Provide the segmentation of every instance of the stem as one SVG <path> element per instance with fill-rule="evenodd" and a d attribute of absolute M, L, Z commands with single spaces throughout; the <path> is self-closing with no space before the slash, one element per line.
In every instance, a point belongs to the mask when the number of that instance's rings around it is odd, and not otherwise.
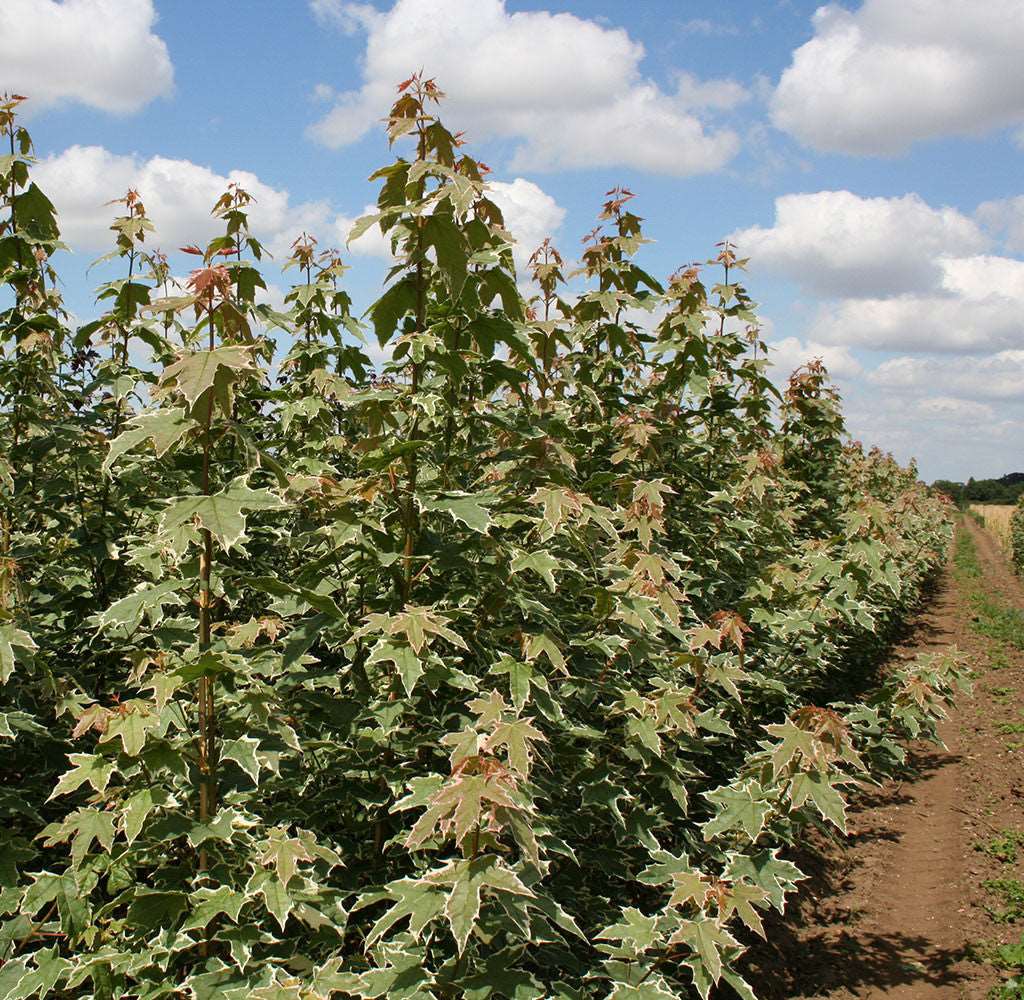
<path fill-rule="evenodd" d="M 199 799 L 199 821 L 206 824 L 215 814 L 217 809 L 217 757 L 215 704 L 213 678 L 204 675 L 199 681 L 198 693 L 200 794 Z M 209 650 L 211 643 L 211 600 L 210 585 L 213 556 L 213 542 L 211 530 L 205 527 L 200 530 L 203 549 L 200 560 L 199 593 L 199 646 L 201 655 Z M 201 491 L 205 495 L 210 496 L 211 432 L 215 397 L 211 394 L 205 422 Z M 208 307 L 209 335 L 209 350 L 215 347 L 211 292 L 211 300 Z M 205 847 L 200 847 L 199 867 L 202 872 L 208 870 L 208 855 Z"/>
<path fill-rule="evenodd" d="M 415 450 L 409 458 L 405 515 L 404 572 L 403 601 L 409 603 L 413 579 L 413 561 L 415 538 L 418 533 L 418 517 L 415 501 L 415 496 L 418 474 L 418 459 Z M 425 331 L 426 297 L 422 229 L 417 219 L 416 310 L 415 324 L 417 336 Z M 411 395 L 414 404 L 420 385 L 422 362 L 412 362 Z M 419 123 L 418 160 L 424 160 L 426 153 L 426 136 L 421 119 Z M 414 410 L 409 438 L 415 439 L 418 431 L 419 413 Z M 425 188 L 425 178 L 420 181 L 420 198 Z"/>

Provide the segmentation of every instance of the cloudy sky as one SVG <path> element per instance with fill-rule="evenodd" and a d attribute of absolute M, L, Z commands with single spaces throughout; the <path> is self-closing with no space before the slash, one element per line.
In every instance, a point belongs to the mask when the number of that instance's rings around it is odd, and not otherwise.
<path fill-rule="evenodd" d="M 729 235 L 751 259 L 749 281 L 784 372 L 812 356 L 823 356 L 841 385 L 853 436 L 918 461 L 925 479 L 998 475 L 1024 467 L 1024 7 L 1022 0 L 853 0 L 821 6 L 801 0 L 570 0 L 63 0 L 3 0 L 0 4 L 0 87 L 29 95 L 39 183 L 57 203 L 72 256 L 61 263 L 67 301 L 78 314 L 88 315 L 98 272 L 86 273 L 89 261 L 109 247 L 109 200 L 137 186 L 158 229 L 156 242 L 168 249 L 212 235 L 208 209 L 229 178 L 241 181 L 257 198 L 252 223 L 278 256 L 300 230 L 313 231 L 324 245 L 343 245 L 350 224 L 376 196 L 366 177 L 389 157 L 380 126 L 397 82 L 421 67 L 446 90 L 445 124 L 466 131 L 472 152 L 493 167 L 497 197 L 526 252 L 548 234 L 571 258 L 609 187 L 627 185 L 655 243 L 644 255 L 647 268 L 665 276 L 681 264 L 711 256 L 715 242 Z M 386 267 L 381 242 L 369 234 L 351 248 L 349 286 L 358 305 L 370 304 Z"/>

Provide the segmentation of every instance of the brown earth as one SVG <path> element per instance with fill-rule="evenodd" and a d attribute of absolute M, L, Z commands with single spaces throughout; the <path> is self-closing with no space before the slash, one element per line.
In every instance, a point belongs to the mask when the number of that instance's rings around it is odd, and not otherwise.
<path fill-rule="evenodd" d="M 1007 975 L 977 959 L 980 942 L 1005 943 L 1021 939 L 1022 924 L 995 923 L 989 912 L 999 900 L 981 886 L 987 878 L 1024 878 L 1024 843 L 1015 862 L 1004 862 L 976 848 L 1008 829 L 1024 830 L 1024 735 L 1001 734 L 999 725 L 1024 722 L 1024 652 L 980 635 L 971 628 L 974 614 L 965 586 L 948 567 L 931 601 L 914 621 L 906 639 L 892 654 L 900 660 L 954 645 L 966 654 L 976 677 L 972 696 L 964 695 L 939 729 L 947 750 L 927 744 L 910 746 L 913 774 L 857 801 L 851 810 L 850 839 L 841 844 L 822 839 L 792 858 L 810 877 L 785 915 L 768 928 L 769 943 L 754 949 L 747 970 L 748 979 L 763 1000 L 799 998 L 922 1000 L 983 997 Z M 984 589 L 998 600 L 1024 610 L 1024 589 L 991 536 L 968 517 L 958 530 L 968 531 L 976 544 Z"/>

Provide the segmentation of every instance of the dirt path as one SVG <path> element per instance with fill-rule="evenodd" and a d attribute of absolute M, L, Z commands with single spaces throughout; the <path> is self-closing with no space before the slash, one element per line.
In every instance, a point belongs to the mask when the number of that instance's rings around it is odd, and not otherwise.
<path fill-rule="evenodd" d="M 893 654 L 901 660 L 954 645 L 966 653 L 977 675 L 973 697 L 964 697 L 940 729 L 947 751 L 924 745 L 910 747 L 916 775 L 862 799 L 851 813 L 851 839 L 844 845 L 824 843 L 794 860 L 811 876 L 792 911 L 768 932 L 774 947 L 759 950 L 749 970 L 757 995 L 772 1000 L 798 998 L 920 1000 L 986 997 L 990 988 L 1008 975 L 978 960 L 980 941 L 1005 943 L 1019 939 L 1022 925 L 995 923 L 987 911 L 999 902 L 982 884 L 986 879 L 1024 878 L 1024 839 L 1012 863 L 979 849 L 1010 829 L 1024 831 L 1024 737 L 1002 731 L 1024 721 L 1024 653 L 1011 644 L 978 633 L 987 621 L 979 612 L 975 594 L 981 589 L 1001 604 L 1024 609 L 1024 589 L 1009 569 L 993 538 L 967 518 L 962 528 L 973 542 L 981 575 L 972 579 L 949 567 L 927 609 L 915 621 L 907 639 Z"/>

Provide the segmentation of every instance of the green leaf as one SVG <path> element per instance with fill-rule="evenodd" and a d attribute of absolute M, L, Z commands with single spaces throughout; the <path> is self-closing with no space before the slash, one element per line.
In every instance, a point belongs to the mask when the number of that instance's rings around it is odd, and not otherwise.
<path fill-rule="evenodd" d="M 277 495 L 266 489 L 253 490 L 247 484 L 247 476 L 243 475 L 233 480 L 224 490 L 210 496 L 200 495 L 175 499 L 164 512 L 160 521 L 160 531 L 168 532 L 195 519 L 214 536 L 225 551 L 234 547 L 245 538 L 246 519 L 242 511 L 267 510 L 279 510 L 287 505 Z"/>
<path fill-rule="evenodd" d="M 499 747 L 505 747 L 508 757 L 508 763 L 511 770 L 524 777 L 529 775 L 531 758 L 533 754 L 532 743 L 546 741 L 546 737 L 534 727 L 531 718 L 522 718 L 498 723 L 484 742 L 485 750 L 492 751 Z"/>
<path fill-rule="evenodd" d="M 192 902 L 198 901 L 198 905 L 194 905 L 190 915 L 181 928 L 182 931 L 204 928 L 217 916 L 227 915 L 233 922 L 237 922 L 241 909 L 245 902 L 245 896 L 225 886 L 214 889 L 207 887 L 201 888 L 192 893 Z"/>
<path fill-rule="evenodd" d="M 803 759 L 810 763 L 816 762 L 816 758 L 813 734 L 794 725 L 792 721 L 787 720 L 784 724 L 765 726 L 766 731 L 781 741 L 773 748 L 771 756 L 774 780 L 791 764 L 799 763 Z"/>
<path fill-rule="evenodd" d="M 110 442 L 108 452 L 101 466 L 103 472 L 108 473 L 116 459 L 144 441 L 152 439 L 157 459 L 161 457 L 190 430 L 199 425 L 186 416 L 184 409 L 176 407 L 151 410 L 138 415 L 131 420 L 125 430 L 115 439 Z"/>
<path fill-rule="evenodd" d="M 400 320 L 408 314 L 415 311 L 417 303 L 417 293 L 415 281 L 412 277 L 408 277 L 392 285 L 367 311 L 372 323 L 380 347 L 386 346 L 391 339 L 399 325 Z"/>
<path fill-rule="evenodd" d="M 57 983 L 65 976 L 72 967 L 72 962 L 60 955 L 58 945 L 48 948 L 41 948 L 35 951 L 32 957 L 36 967 L 35 971 L 20 984 L 19 994 L 26 996 L 30 995 L 41 1000 L 56 987 Z"/>
<path fill-rule="evenodd" d="M 654 946 L 659 940 L 660 936 L 657 930 L 658 918 L 654 916 L 647 916 L 633 906 L 623 910 L 620 921 L 606 928 L 597 935 L 598 940 L 608 940 L 619 941 L 630 946 L 636 953 L 641 953 Z"/>
<path fill-rule="evenodd" d="M 420 502 L 421 509 L 428 512 L 440 511 L 448 513 L 455 521 L 464 523 L 472 530 L 486 535 L 492 522 L 488 510 L 473 495 L 460 495 L 431 500 L 424 500 Z"/>
<path fill-rule="evenodd" d="M 95 839 L 103 849 L 109 851 L 112 847 L 114 835 L 114 817 L 111 813 L 93 808 L 80 808 L 70 815 L 60 824 L 52 824 L 43 831 L 47 838 L 44 843 L 48 847 L 71 840 L 71 854 L 75 866 L 80 866 Z"/>
<path fill-rule="evenodd" d="M 539 550 L 528 553 L 522 553 L 512 560 L 510 570 L 512 574 L 531 570 L 544 579 L 552 593 L 557 590 L 553 571 L 562 569 L 561 563 L 546 551 Z"/>
<path fill-rule="evenodd" d="M 414 940 L 418 940 L 429 923 L 443 912 L 446 899 L 445 894 L 436 887 L 420 879 L 407 878 L 388 883 L 382 897 L 394 901 L 394 905 L 374 924 L 366 938 L 366 946 L 370 947 L 402 920 L 409 918 L 408 930 Z M 371 897 L 362 897 L 356 908 L 375 902 L 381 897 L 375 895 Z"/>
<path fill-rule="evenodd" d="M 252 348 L 245 346 L 223 346 L 211 350 L 194 352 L 186 355 L 165 369 L 160 378 L 161 389 L 173 389 L 182 395 L 192 410 L 196 410 L 197 403 L 204 399 L 207 393 L 213 392 L 218 401 L 225 416 L 230 417 L 233 384 L 244 374 L 256 371 Z"/>
<path fill-rule="evenodd" d="M 421 230 L 422 238 L 425 245 L 434 248 L 438 266 L 453 297 L 458 299 L 464 285 L 467 273 L 468 255 L 461 230 L 451 215 L 438 211 L 428 216 Z"/>
<path fill-rule="evenodd" d="M 382 640 L 376 644 L 367 660 L 368 665 L 380 662 L 393 662 L 402 680 L 407 696 L 411 696 L 418 680 L 424 672 L 422 662 L 414 649 L 408 645 L 397 645 Z"/>
<path fill-rule="evenodd" d="M 147 818 L 158 803 L 163 803 L 167 796 L 163 790 L 148 788 L 144 788 L 130 796 L 123 806 L 122 815 L 124 831 L 127 842 L 131 844 L 135 841 L 141 832 Z"/>
<path fill-rule="evenodd" d="M 145 616 L 152 625 L 157 625 L 163 619 L 165 606 L 180 606 L 186 603 L 178 591 L 184 588 L 184 582 L 176 579 L 170 579 L 154 584 L 142 584 L 132 593 L 111 605 L 107 610 L 98 615 L 96 619 L 99 630 L 104 631 L 111 628 L 122 628 L 129 635 L 136 630 Z"/>
<path fill-rule="evenodd" d="M 780 914 L 784 912 L 786 893 L 794 890 L 797 883 L 807 877 L 791 862 L 777 858 L 779 848 L 768 851 L 761 851 L 750 855 L 742 854 L 731 854 L 724 875 L 727 879 L 737 882 L 745 880 L 765 890 L 771 903 Z"/>
<path fill-rule="evenodd" d="M 182 892 L 170 891 L 158 891 L 141 888 L 136 891 L 125 918 L 129 925 L 144 931 L 151 931 L 173 926 L 188 904 L 188 895 Z"/>
<path fill-rule="evenodd" d="M 70 761 L 75 767 L 63 774 L 48 800 L 72 792 L 87 783 L 96 791 L 101 792 L 105 790 L 115 769 L 114 763 L 98 755 L 77 753 L 68 755 Z"/>
<path fill-rule="evenodd" d="M 121 707 L 129 710 L 115 712 L 108 720 L 106 730 L 100 738 L 100 742 L 104 743 L 120 737 L 124 752 L 130 756 L 138 756 L 145 744 L 148 731 L 158 726 L 160 722 L 159 716 L 148 712 L 141 701 L 134 701 L 131 705 Z"/>
<path fill-rule="evenodd" d="M 59 232 L 54 205 L 33 181 L 26 190 L 11 199 L 12 213 L 16 218 L 18 230 L 24 233 L 34 241 L 45 242 L 59 239 Z"/>
<path fill-rule="evenodd" d="M 727 786 L 705 793 L 705 797 L 717 807 L 716 817 L 703 825 L 703 837 L 706 842 L 721 834 L 740 827 L 752 842 L 757 839 L 772 808 L 764 789 L 752 778 L 737 786 Z"/>
<path fill-rule="evenodd" d="M 257 893 L 263 896 L 266 908 L 276 919 L 282 931 L 284 931 L 287 920 L 295 905 L 294 901 L 288 892 L 285 884 L 271 872 L 259 871 L 254 874 L 247 887 L 247 894 L 252 895 Z"/>
<path fill-rule="evenodd" d="M 845 834 L 847 830 L 846 823 L 846 806 L 843 797 L 829 781 L 827 776 L 817 771 L 799 772 L 793 776 L 790 787 L 790 795 L 794 807 L 799 808 L 810 800 L 824 819 L 830 822 Z"/>
<path fill-rule="evenodd" d="M 288 837 L 283 830 L 278 829 L 271 832 L 260 859 L 261 864 L 274 867 L 282 884 L 286 887 L 297 871 L 299 862 L 308 862 L 313 860 L 305 844 L 300 839 Z"/>
<path fill-rule="evenodd" d="M 259 776 L 260 766 L 255 753 L 259 747 L 259 740 L 248 736 L 237 739 L 223 741 L 220 751 L 221 759 L 234 761 L 249 777 L 255 785 L 259 784 Z"/>
<path fill-rule="evenodd" d="M 685 943 L 696 953 L 704 967 L 715 983 L 721 978 L 723 965 L 721 955 L 722 951 L 729 949 L 739 949 L 740 945 L 725 928 L 720 926 L 715 920 L 704 917 L 685 921 L 670 939 L 670 944 Z"/>
<path fill-rule="evenodd" d="M 32 638 L 28 633 L 16 627 L 11 623 L 2 623 L 0 627 L 0 684 L 6 683 L 12 675 L 15 664 L 14 646 L 33 652 L 37 647 Z"/>
<path fill-rule="evenodd" d="M 525 656 L 527 660 L 535 660 L 543 653 L 548 659 L 552 666 L 564 673 L 568 673 L 565 659 L 552 637 L 546 633 L 530 636 L 525 644 Z"/>
<path fill-rule="evenodd" d="M 514 895 L 530 897 L 534 895 L 511 870 L 505 867 L 492 855 L 483 858 L 464 859 L 453 862 L 425 876 L 423 881 L 450 888 L 444 911 L 452 930 L 460 956 L 464 952 L 480 911 L 482 889 L 489 888 Z"/>

